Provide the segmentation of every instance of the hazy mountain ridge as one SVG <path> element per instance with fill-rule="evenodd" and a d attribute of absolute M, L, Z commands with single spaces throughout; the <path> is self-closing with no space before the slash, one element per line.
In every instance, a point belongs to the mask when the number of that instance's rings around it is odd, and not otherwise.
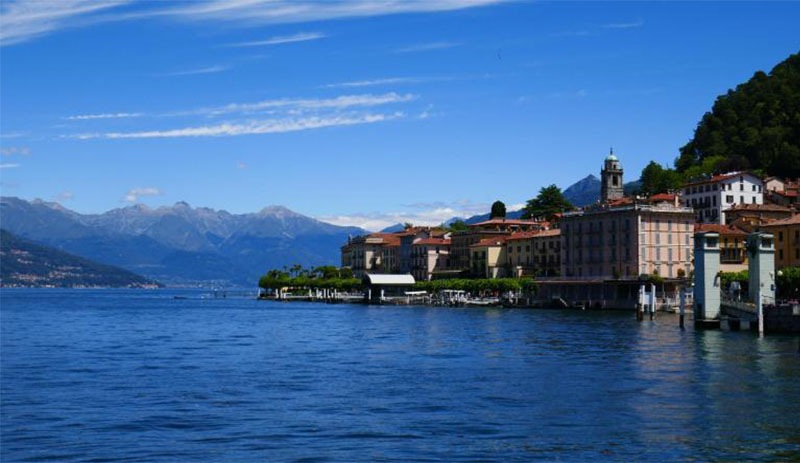
<path fill-rule="evenodd" d="M 143 277 L 118 267 L 102 264 L 23 239 L 5 230 L 0 230 L 0 256 L 2 256 L 2 265 L 0 269 L 0 285 L 5 286 L 40 287 L 148 287 L 159 286 L 158 282 Z"/>
<path fill-rule="evenodd" d="M 307 266 L 322 265 L 338 265 L 340 260 L 339 248 L 346 242 L 348 236 L 366 233 L 361 228 L 335 226 L 297 213 L 281 206 L 269 206 L 256 213 L 237 214 L 206 208 L 193 208 L 183 201 L 169 207 L 151 208 L 139 205 L 116 209 L 100 214 L 80 214 L 53 203 L 41 201 L 28 201 L 12 197 L 1 197 L 0 202 L 0 217 L 3 227 L 16 234 L 96 261 L 114 265 L 169 283 L 187 283 L 212 280 L 237 284 L 252 284 L 267 270 L 297 263 Z"/>

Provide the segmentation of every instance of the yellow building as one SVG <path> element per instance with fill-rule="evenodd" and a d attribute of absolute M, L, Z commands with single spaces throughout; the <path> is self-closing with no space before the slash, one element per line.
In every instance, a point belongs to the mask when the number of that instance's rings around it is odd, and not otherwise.
<path fill-rule="evenodd" d="M 775 246 L 775 265 L 777 269 L 788 267 L 800 266 L 800 214 L 796 214 L 791 217 L 766 224 L 761 227 L 762 231 L 773 234 Z"/>
<path fill-rule="evenodd" d="M 482 240 L 479 242 L 470 246 L 471 259 L 470 260 L 470 272 L 473 277 L 482 278 L 500 278 L 508 276 L 508 266 L 506 263 L 506 256 L 505 237 L 495 237 Z"/>

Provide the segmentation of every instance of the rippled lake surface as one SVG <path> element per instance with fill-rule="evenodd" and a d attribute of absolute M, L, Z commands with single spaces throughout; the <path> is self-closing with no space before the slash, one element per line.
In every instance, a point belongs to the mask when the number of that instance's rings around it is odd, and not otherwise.
<path fill-rule="evenodd" d="M 637 322 L 632 313 L 505 309 L 465 309 L 278 303 L 236 298 L 202 300 L 200 292 L 160 290 L 4 290 L 0 293 L 1 361 L 0 458 L 4 462 L 29 461 L 135 462 L 372 461 L 800 461 L 800 337 L 775 335 L 760 339 L 750 333 L 679 330 L 677 317 L 663 314 L 654 321 Z"/>

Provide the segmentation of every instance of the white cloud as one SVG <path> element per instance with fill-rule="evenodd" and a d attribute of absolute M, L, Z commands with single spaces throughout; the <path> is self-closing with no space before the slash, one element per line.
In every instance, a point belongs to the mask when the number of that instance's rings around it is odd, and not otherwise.
<path fill-rule="evenodd" d="M 236 165 L 237 169 L 244 170 L 242 169 L 247 169 L 248 165 L 245 163 L 241 161 L 237 161 Z"/>
<path fill-rule="evenodd" d="M 503 3 L 511 0 L 383 0 L 198 0 L 187 2 L 135 2 L 131 0 L 3 0 L 1 13 L 4 25 L 0 30 L 0 44 L 4 46 L 21 43 L 68 28 L 87 27 L 101 22 L 145 20 L 153 17 L 200 21 L 215 23 L 226 22 L 247 27 L 262 24 L 283 24 L 313 22 L 347 18 L 367 17 L 409 13 L 429 13 L 458 10 Z"/>
<path fill-rule="evenodd" d="M 219 115 L 233 113 L 250 113 L 270 109 L 280 109 L 284 108 L 295 109 L 344 109 L 352 107 L 368 107 L 388 104 L 408 102 L 416 99 L 417 95 L 409 94 L 398 94 L 394 92 L 377 95 L 370 94 L 352 95 L 345 95 L 333 98 L 321 99 L 317 98 L 307 99 L 284 99 L 268 100 L 252 103 L 233 103 L 220 107 L 208 108 L 191 111 L 191 113 L 201 115 Z"/>
<path fill-rule="evenodd" d="M 427 43 L 414 45 L 401 48 L 395 50 L 395 53 L 413 53 L 430 51 L 448 49 L 456 47 L 461 45 L 460 43 L 446 42 L 433 42 L 431 43 Z"/>
<path fill-rule="evenodd" d="M 208 137 L 234 136 L 290 132 L 308 130 L 328 127 L 367 124 L 405 117 L 401 111 L 391 114 L 336 115 L 325 117 L 311 117 L 295 119 L 281 119 L 253 121 L 245 123 L 226 123 L 215 125 L 179 128 L 179 129 L 145 131 L 135 132 L 112 132 L 75 135 L 71 137 L 83 140 L 100 138 L 105 139 L 130 139 L 163 138 Z"/>
<path fill-rule="evenodd" d="M 297 23 L 346 18 L 365 17 L 407 13 L 418 13 L 457 10 L 501 3 L 508 0 L 414 0 L 394 1 L 358 0 L 212 0 L 208 1 L 188 3 L 167 13 L 191 19 L 200 20 L 228 21 L 249 24 Z"/>
<path fill-rule="evenodd" d="M 87 120 L 110 119 L 131 118 L 142 117 L 144 113 L 105 113 L 101 114 L 89 114 L 70 116 L 66 117 L 67 120 Z"/>
<path fill-rule="evenodd" d="M 141 197 L 152 196 L 159 196 L 164 193 L 158 188 L 152 187 L 146 187 L 142 188 L 134 188 L 128 191 L 123 199 L 127 202 L 137 202 Z"/>
<path fill-rule="evenodd" d="M 20 167 L 20 164 L 16 163 L 0 163 L 0 169 L 7 169 L 16 168 Z"/>
<path fill-rule="evenodd" d="M 30 155 L 31 151 L 29 147 L 22 146 L 18 147 L 13 145 L 12 147 L 0 148 L 0 155 L 5 156 L 9 156 L 20 155 L 25 156 Z"/>
<path fill-rule="evenodd" d="M 450 203 L 440 202 L 411 204 L 404 207 L 411 209 L 406 211 L 382 213 L 383 212 L 358 213 L 343 215 L 316 217 L 322 221 L 343 226 L 356 226 L 371 231 L 378 231 L 393 225 L 407 222 L 415 225 L 436 226 L 454 217 L 467 218 L 479 214 L 487 213 L 490 209 L 490 205 L 479 203 L 473 203 L 467 200 L 462 200 Z"/>
<path fill-rule="evenodd" d="M 0 42 L 3 46 L 21 43 L 57 30 L 73 27 L 79 27 L 100 20 L 96 13 L 108 11 L 131 2 L 128 0 L 67 0 L 51 1 L 23 0 L 7 0 L 2 2 L 0 13 L 2 17 L 2 26 L 0 30 Z"/>
<path fill-rule="evenodd" d="M 70 201 L 74 199 L 75 195 L 73 192 L 68 191 L 64 191 L 55 196 L 54 199 L 57 202 L 63 202 Z"/>
<path fill-rule="evenodd" d="M 229 66 L 216 65 L 207 67 L 170 72 L 161 75 L 168 76 L 184 76 L 217 73 L 225 71 L 229 69 Z"/>
<path fill-rule="evenodd" d="M 328 37 L 325 33 L 313 32 L 311 33 L 300 33 L 288 36 L 276 36 L 266 40 L 243 42 L 224 45 L 227 47 L 246 47 L 269 46 L 317 40 Z"/>
<path fill-rule="evenodd" d="M 403 84 L 418 83 L 427 80 L 423 78 L 405 77 L 395 77 L 393 78 L 387 78 L 368 80 L 354 81 L 337 83 L 324 85 L 323 88 L 347 88 L 362 87 L 377 86 L 399 84 Z"/>
<path fill-rule="evenodd" d="M 605 24 L 600 27 L 607 29 L 625 29 L 638 28 L 644 26 L 644 21 L 641 19 L 633 22 L 621 23 L 615 23 Z"/>

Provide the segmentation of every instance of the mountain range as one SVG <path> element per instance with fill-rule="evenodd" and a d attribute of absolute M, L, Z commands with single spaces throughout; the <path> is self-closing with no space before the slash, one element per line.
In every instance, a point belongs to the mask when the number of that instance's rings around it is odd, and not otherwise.
<path fill-rule="evenodd" d="M 120 268 L 97 263 L 56 249 L 31 242 L 18 237 L 5 230 L 0 230 L 0 255 L 2 262 L 0 269 L 0 286 L 21 287 L 126 287 L 130 288 L 157 287 L 159 283 Z"/>
<path fill-rule="evenodd" d="M 300 264 L 305 266 L 338 265 L 340 258 L 340 247 L 352 236 L 367 233 L 362 228 L 331 225 L 278 206 L 267 207 L 256 213 L 232 214 L 226 211 L 192 207 L 183 201 L 169 207 L 150 208 L 139 204 L 98 214 L 79 214 L 58 204 L 39 200 L 29 201 L 13 197 L 1 197 L 0 202 L 0 223 L 4 229 L 23 238 L 105 264 L 117 266 L 170 285 L 194 285 L 199 283 L 219 285 L 252 285 L 269 269 Z"/>

